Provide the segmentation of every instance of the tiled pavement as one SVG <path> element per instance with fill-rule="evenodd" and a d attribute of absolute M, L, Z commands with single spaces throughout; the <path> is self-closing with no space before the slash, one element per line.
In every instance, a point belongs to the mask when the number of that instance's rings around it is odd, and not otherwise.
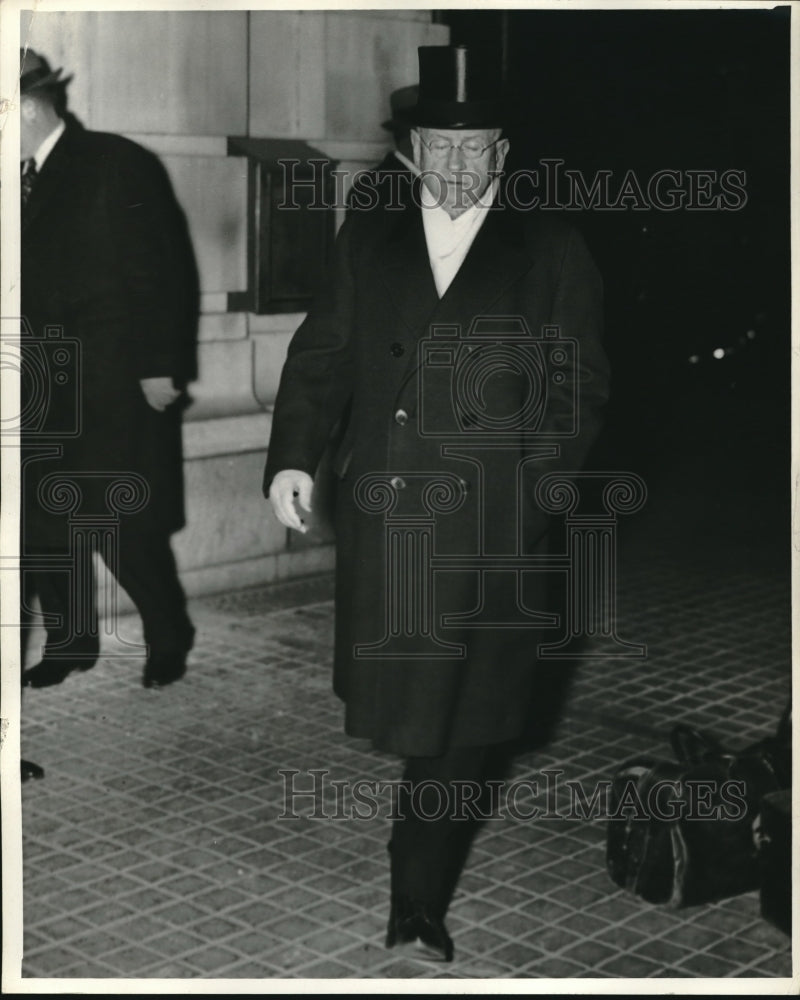
<path fill-rule="evenodd" d="M 331 579 L 324 577 L 191 601 L 199 636 L 185 681 L 158 692 L 140 686 L 141 660 L 115 657 L 116 643 L 93 671 L 71 676 L 59 688 L 24 693 L 23 755 L 46 766 L 46 779 L 23 786 L 24 902 L 24 977 L 227 979 L 356 978 L 786 977 L 792 973 L 789 940 L 760 917 L 757 893 L 678 911 L 647 905 L 613 886 L 604 869 L 604 827 L 601 821 L 496 819 L 481 827 L 447 919 L 457 950 L 453 966 L 434 966 L 383 948 L 387 911 L 386 812 L 371 820 L 333 817 L 344 802 L 327 783 L 317 800 L 296 799 L 297 819 L 285 818 L 285 770 L 299 772 L 295 787 L 310 787 L 310 769 L 328 769 L 328 780 L 396 778 L 398 762 L 342 735 L 340 705 L 330 691 L 332 620 Z M 524 752 L 515 760 L 513 777 L 539 779 L 548 767 L 591 786 L 631 755 L 668 752 L 666 732 L 677 719 L 708 727 L 738 747 L 771 731 L 789 692 L 788 600 L 784 575 L 775 569 L 781 551 L 736 519 L 726 520 L 706 491 L 701 505 L 687 488 L 653 503 L 623 534 L 619 563 L 619 633 L 627 640 L 647 642 L 648 660 L 584 660 L 572 678 L 562 719 L 543 748 Z M 137 639 L 138 621 L 128 617 L 121 625 L 127 639 Z"/>

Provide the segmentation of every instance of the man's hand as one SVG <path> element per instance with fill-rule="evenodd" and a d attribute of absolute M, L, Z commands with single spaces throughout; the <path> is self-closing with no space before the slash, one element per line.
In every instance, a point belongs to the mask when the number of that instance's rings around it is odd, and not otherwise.
<path fill-rule="evenodd" d="M 309 529 L 297 513 L 293 501 L 296 496 L 299 500 L 300 506 L 307 512 L 311 513 L 311 498 L 313 486 L 313 480 L 308 474 L 302 471 L 289 469 L 280 471 L 274 478 L 270 487 L 269 497 L 278 520 L 285 526 L 303 533 Z"/>
<path fill-rule="evenodd" d="M 171 376 L 140 379 L 140 384 L 148 404 L 154 409 L 161 412 L 178 399 L 181 393 L 175 386 Z"/>

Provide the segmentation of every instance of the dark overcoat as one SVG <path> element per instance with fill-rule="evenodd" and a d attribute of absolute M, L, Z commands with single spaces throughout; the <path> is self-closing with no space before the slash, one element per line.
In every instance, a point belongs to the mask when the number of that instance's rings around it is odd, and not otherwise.
<path fill-rule="evenodd" d="M 409 169 L 391 150 L 375 167 L 356 175 L 347 197 L 347 207 L 354 211 L 373 211 L 378 205 L 391 206 L 395 209 L 408 200 L 415 175 Z"/>
<path fill-rule="evenodd" d="M 597 432 L 608 390 L 607 362 L 601 344 L 601 281 L 582 239 L 570 225 L 541 213 L 523 213 L 504 206 L 501 199 L 485 221 L 452 284 L 440 301 L 433 280 L 417 198 L 400 211 L 353 212 L 340 231 L 330 278 L 291 343 L 276 402 L 264 486 L 284 467 L 314 473 L 330 432 L 349 401 L 349 423 L 333 463 L 339 480 L 336 517 L 337 563 L 334 689 L 346 704 L 346 732 L 401 755 L 438 755 L 451 746 L 489 744 L 517 738 L 527 722 L 536 656 L 536 612 L 543 612 L 544 572 L 515 573 L 513 558 L 543 551 L 549 519 L 534 497 L 542 473 L 578 470 Z"/>
<path fill-rule="evenodd" d="M 158 413 L 146 403 L 139 379 L 171 375 L 180 386 L 194 377 L 197 304 L 196 271 L 184 220 L 159 159 L 136 144 L 119 136 L 88 131 L 71 122 L 45 161 L 23 215 L 21 242 L 22 308 L 27 333 L 23 337 L 23 474 L 25 535 L 31 542 L 60 547 L 66 539 L 66 516 L 39 489 L 53 472 L 73 477 L 82 497 L 79 508 L 70 513 L 96 518 L 109 513 L 106 492 L 111 481 L 132 473 L 146 480 L 148 497 L 131 516 L 142 526 L 171 533 L 183 524 L 180 403 Z"/>

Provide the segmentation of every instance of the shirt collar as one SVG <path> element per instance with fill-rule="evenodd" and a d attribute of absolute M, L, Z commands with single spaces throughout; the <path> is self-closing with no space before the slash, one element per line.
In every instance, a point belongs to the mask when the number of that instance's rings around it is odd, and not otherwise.
<path fill-rule="evenodd" d="M 43 140 L 33 157 L 35 161 L 37 171 L 41 171 L 45 161 L 52 151 L 58 140 L 65 130 L 66 126 L 65 122 L 61 120 L 54 130 Z"/>
<path fill-rule="evenodd" d="M 436 212 L 437 219 L 440 215 L 452 228 L 467 228 L 477 214 L 483 210 L 488 209 L 493 203 L 499 183 L 499 178 L 495 177 L 477 202 L 455 219 L 451 219 L 447 212 L 440 206 L 436 197 L 422 180 L 421 202 L 423 209 L 429 212 Z"/>

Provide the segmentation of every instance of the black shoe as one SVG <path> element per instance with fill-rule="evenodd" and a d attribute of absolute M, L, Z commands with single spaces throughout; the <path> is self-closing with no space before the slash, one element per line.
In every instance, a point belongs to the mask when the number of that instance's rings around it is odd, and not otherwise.
<path fill-rule="evenodd" d="M 44 778 L 44 769 L 40 766 L 32 762 L 23 759 L 21 762 L 21 781 L 23 782 L 33 779 L 40 779 Z"/>
<path fill-rule="evenodd" d="M 152 652 L 148 658 L 143 675 L 142 683 L 145 688 L 160 688 L 168 685 L 182 678 L 186 672 L 186 662 L 187 652 L 182 650 L 168 651 Z"/>
<path fill-rule="evenodd" d="M 392 898 L 391 908 L 385 946 L 390 949 L 396 945 L 414 944 L 424 956 L 435 961 L 452 962 L 454 952 L 453 943 L 447 932 L 442 919 L 435 911 L 434 907 L 430 904 L 399 895 Z"/>
<path fill-rule="evenodd" d="M 46 656 L 35 666 L 23 672 L 22 677 L 22 687 L 28 687 L 39 688 L 56 685 L 62 683 L 70 673 L 77 670 L 86 671 L 95 665 L 97 657 L 91 655 L 84 658 L 68 659 L 57 659 Z"/>

